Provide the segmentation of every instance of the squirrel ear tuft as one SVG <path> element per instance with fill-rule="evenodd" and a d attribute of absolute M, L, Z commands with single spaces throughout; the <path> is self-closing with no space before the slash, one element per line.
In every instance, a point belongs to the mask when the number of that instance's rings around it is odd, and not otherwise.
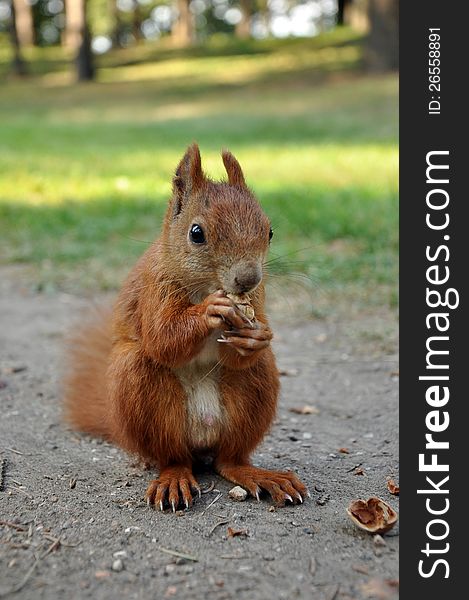
<path fill-rule="evenodd" d="M 204 175 L 202 169 L 200 151 L 197 144 L 193 143 L 186 151 L 176 170 L 173 180 L 173 190 L 176 202 L 174 208 L 174 216 L 177 216 L 182 210 L 184 200 L 194 191 L 201 186 L 204 180 Z"/>
<path fill-rule="evenodd" d="M 228 183 L 231 185 L 241 187 L 245 187 L 246 185 L 243 172 L 239 163 L 232 153 L 226 150 L 222 151 L 222 157 L 224 165 L 228 175 Z"/>

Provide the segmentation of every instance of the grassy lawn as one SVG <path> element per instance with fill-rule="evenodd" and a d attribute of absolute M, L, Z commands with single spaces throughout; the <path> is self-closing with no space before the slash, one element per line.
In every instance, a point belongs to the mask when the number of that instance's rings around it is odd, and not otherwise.
<path fill-rule="evenodd" d="M 173 171 L 186 146 L 195 140 L 200 144 L 206 171 L 215 177 L 223 176 L 220 149 L 227 146 L 239 158 L 248 180 L 272 220 L 275 235 L 271 254 L 285 257 L 274 263 L 276 271 L 301 271 L 326 300 L 339 298 L 365 305 L 395 305 L 396 295 L 397 257 L 397 78 L 393 75 L 369 77 L 359 72 L 360 44 L 347 31 L 338 31 L 311 41 L 257 42 L 242 45 L 220 41 L 190 53 L 151 46 L 112 53 L 102 60 L 97 83 L 82 85 L 71 84 L 67 63 L 57 50 L 30 55 L 32 76 L 29 80 L 1 83 L 0 106 L 0 262 L 30 264 L 37 285 L 67 289 L 114 289 L 135 259 L 156 236 L 169 194 Z M 0 73 L 5 72 L 7 57 L 0 54 Z"/>

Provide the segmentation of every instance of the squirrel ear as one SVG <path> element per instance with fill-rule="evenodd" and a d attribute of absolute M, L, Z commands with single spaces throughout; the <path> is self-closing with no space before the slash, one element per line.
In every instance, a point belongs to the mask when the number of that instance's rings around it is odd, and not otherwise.
<path fill-rule="evenodd" d="M 246 185 L 243 172 L 239 163 L 232 153 L 226 150 L 222 152 L 222 157 L 224 165 L 228 175 L 228 181 L 230 185 L 241 187 L 245 187 Z"/>
<path fill-rule="evenodd" d="M 197 144 L 193 143 L 186 151 L 176 170 L 173 180 L 173 190 L 175 199 L 174 212 L 174 217 L 178 215 L 182 209 L 183 203 L 189 194 L 201 186 L 204 180 L 204 175 L 202 169 L 200 151 Z"/>

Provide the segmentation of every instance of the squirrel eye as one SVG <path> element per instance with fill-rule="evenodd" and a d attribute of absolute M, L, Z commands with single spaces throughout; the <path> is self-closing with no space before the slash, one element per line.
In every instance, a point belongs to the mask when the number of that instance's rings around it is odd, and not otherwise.
<path fill-rule="evenodd" d="M 205 236 L 202 228 L 197 224 L 193 224 L 191 227 L 189 234 L 190 239 L 193 243 L 197 244 L 201 244 L 205 242 Z"/>
<path fill-rule="evenodd" d="M 271 229 L 270 227 L 269 234 L 269 242 L 272 239 L 273 235 L 272 227 Z"/>

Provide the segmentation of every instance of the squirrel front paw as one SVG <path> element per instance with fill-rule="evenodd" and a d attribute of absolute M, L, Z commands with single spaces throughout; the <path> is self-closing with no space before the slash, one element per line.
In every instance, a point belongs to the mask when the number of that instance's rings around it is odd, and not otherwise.
<path fill-rule="evenodd" d="M 241 356 L 249 356 L 269 346 L 273 335 L 270 329 L 264 324 L 259 321 L 255 321 L 256 328 L 234 328 L 224 332 L 222 337 L 216 341 L 228 344 L 236 350 Z"/>
<path fill-rule="evenodd" d="M 166 501 L 171 507 L 174 513 L 181 503 L 187 508 L 191 506 L 193 501 L 191 491 L 195 491 L 200 497 L 201 491 L 199 486 L 192 473 L 191 469 L 187 467 L 176 466 L 166 468 L 161 471 L 159 478 L 151 481 L 147 489 L 145 497 L 148 505 L 152 505 L 156 506 L 163 512 Z"/>
<path fill-rule="evenodd" d="M 218 290 L 204 299 L 203 304 L 205 308 L 205 319 L 210 329 L 224 329 L 227 325 L 237 328 L 241 328 L 254 327 L 253 323 L 245 316 L 232 300 L 228 298 L 223 290 Z"/>

